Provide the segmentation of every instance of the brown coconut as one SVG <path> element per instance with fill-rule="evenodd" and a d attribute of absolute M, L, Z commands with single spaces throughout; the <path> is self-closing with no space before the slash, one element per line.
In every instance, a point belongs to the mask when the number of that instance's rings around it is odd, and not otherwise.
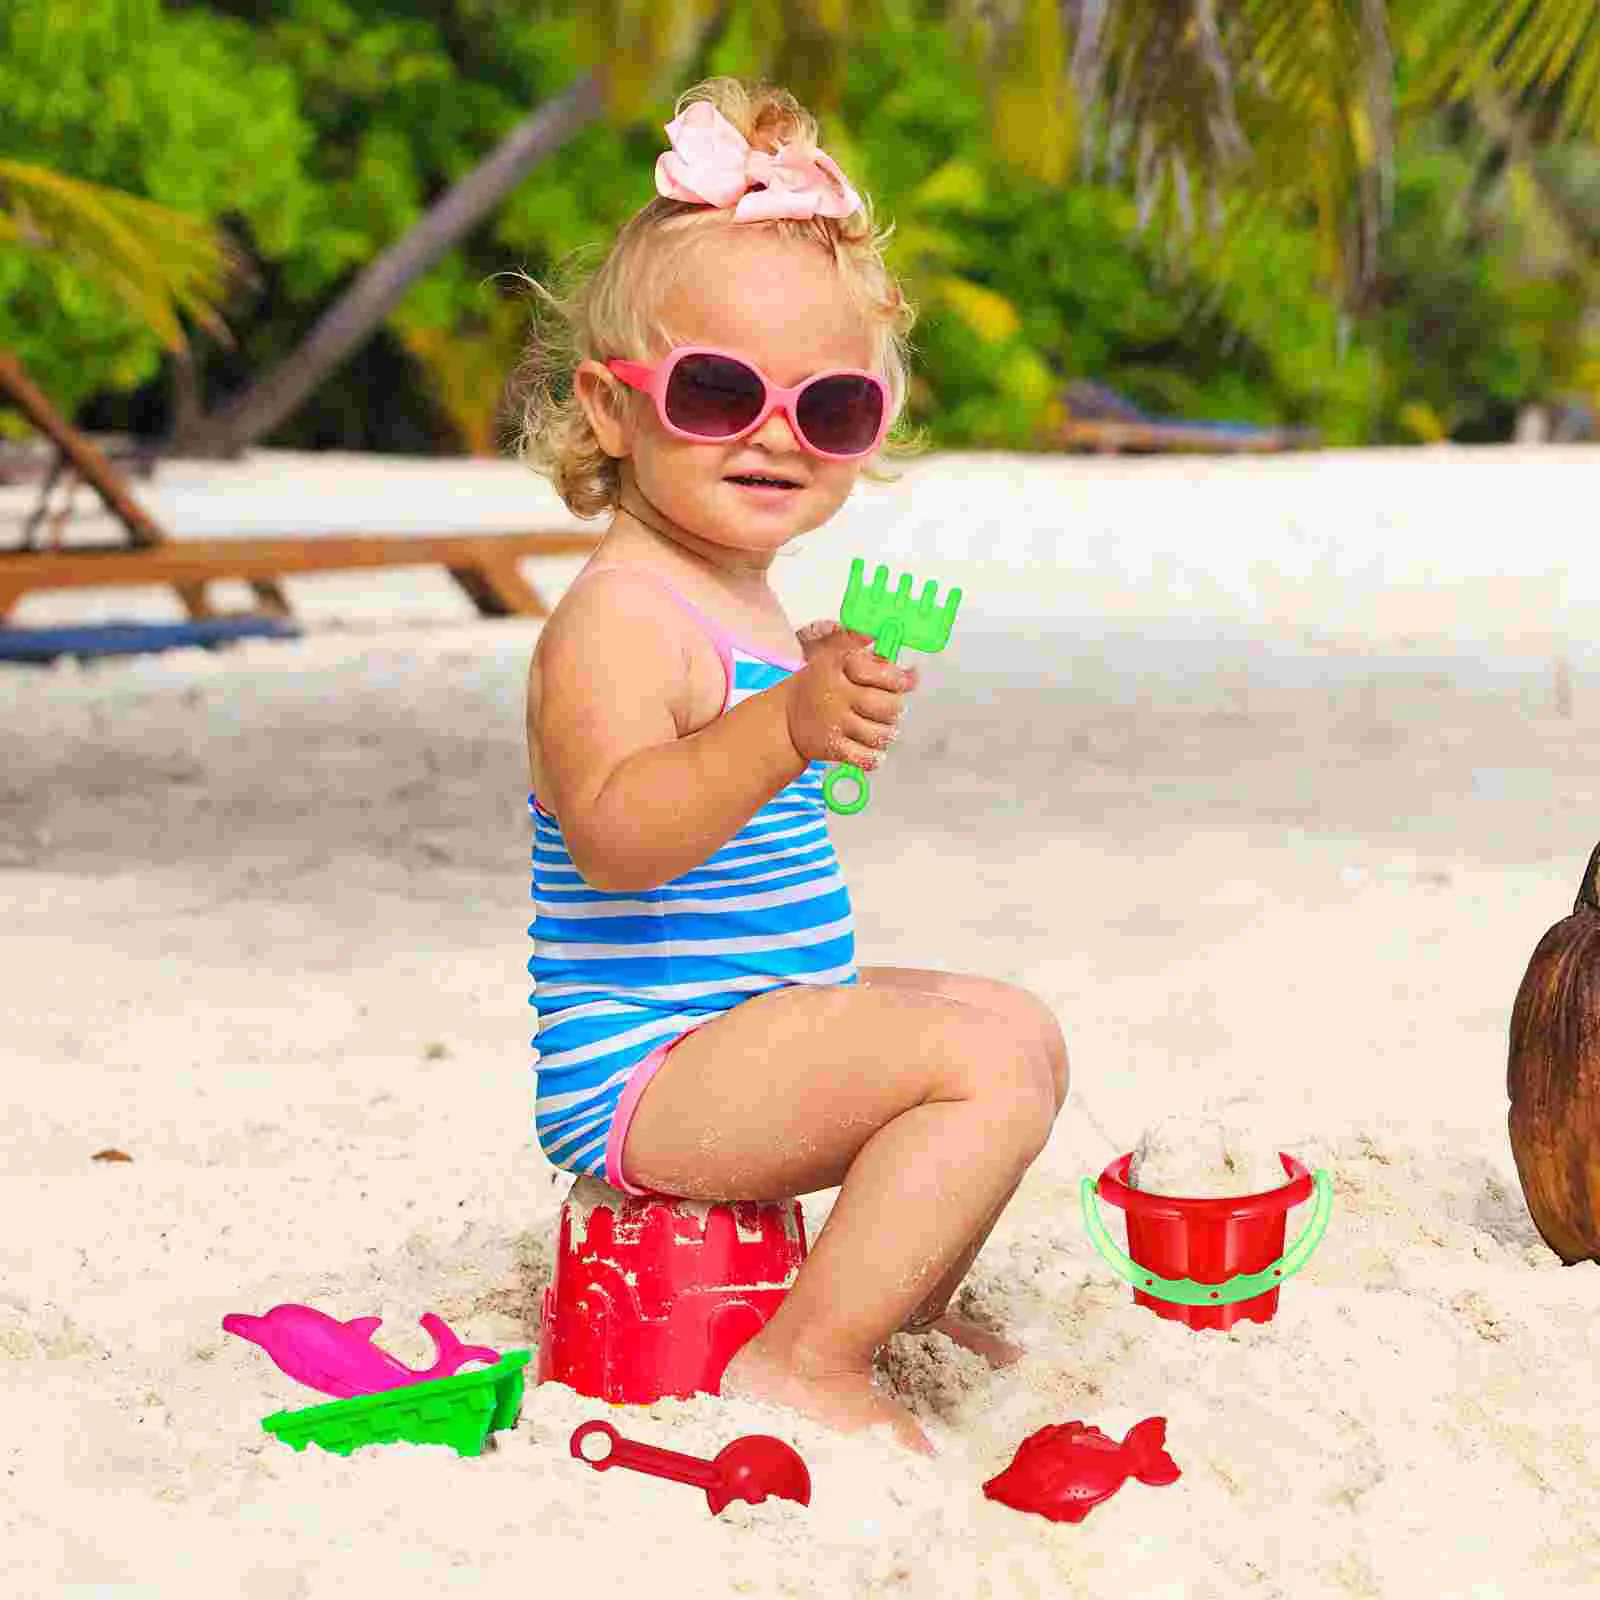
<path fill-rule="evenodd" d="M 1507 1083 L 1510 1105 L 1508 1121 L 1511 1146 L 1528 1211 L 1544 1240 L 1566 1264 L 1600 1259 L 1600 847 L 1591 856 L 1571 915 L 1549 928 L 1535 949 L 1515 999 L 1510 1028 Z"/>

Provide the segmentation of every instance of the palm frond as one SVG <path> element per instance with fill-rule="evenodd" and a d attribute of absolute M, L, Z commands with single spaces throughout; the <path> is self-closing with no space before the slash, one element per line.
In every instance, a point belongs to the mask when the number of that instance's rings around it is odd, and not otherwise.
<path fill-rule="evenodd" d="M 1269 208 L 1310 208 L 1325 242 L 1325 275 L 1336 287 L 1355 292 L 1372 278 L 1379 228 L 1386 212 L 1392 141 L 1392 65 L 1384 0 L 950 0 L 945 12 L 966 52 L 989 72 L 996 147 L 1013 164 L 1047 181 L 1059 181 L 1066 152 L 1076 144 L 1086 170 L 1131 178 L 1144 225 L 1160 213 L 1180 240 L 1193 234 L 1202 204 L 1213 225 L 1237 214 L 1240 193 Z"/>
<path fill-rule="evenodd" d="M 1577 133 L 1600 139 L 1600 0 L 1414 0 L 1409 19 L 1424 66 L 1415 91 L 1415 100 L 1426 104 L 1466 97 L 1480 84 L 1488 84 L 1519 101 L 1540 100 L 1556 108 L 1558 137 Z"/>
<path fill-rule="evenodd" d="M 1358 298 L 1375 273 L 1378 236 L 1389 206 L 1392 157 L 1392 62 L 1383 0 L 1238 0 L 1224 12 L 1210 0 L 1079 0 L 1082 20 L 1075 65 L 1084 95 L 1101 108 L 1105 158 L 1116 172 L 1127 167 L 1130 152 L 1142 226 L 1158 212 L 1178 226 L 1163 230 L 1174 249 L 1193 239 L 1197 189 L 1202 189 L 1212 230 L 1243 238 L 1256 215 L 1309 212 L 1322 245 L 1322 277 L 1349 298 Z"/>
<path fill-rule="evenodd" d="M 1072 62 L 1073 79 L 1081 99 L 1099 109 L 1100 139 L 1086 141 L 1085 153 L 1091 165 L 1104 160 L 1117 175 L 1125 170 L 1131 153 L 1135 186 L 1146 214 L 1165 183 L 1181 200 L 1199 179 L 1210 188 L 1239 167 L 1249 153 L 1235 110 L 1236 59 L 1220 25 L 1215 0 L 1077 0 L 1078 26 Z"/>
<path fill-rule="evenodd" d="M 181 319 L 185 314 L 221 340 L 229 336 L 218 309 L 229 285 L 240 269 L 240 257 L 208 223 L 140 197 L 79 179 L 43 165 L 0 159 L 0 246 L 23 246 L 51 252 L 108 288 L 173 351 L 187 346 Z"/>
<path fill-rule="evenodd" d="M 1384 0 L 1243 0 L 1236 50 L 1242 63 L 1237 100 L 1240 122 L 1252 150 L 1247 190 L 1259 205 L 1310 204 L 1323 245 L 1323 276 L 1354 295 L 1371 282 L 1376 270 L 1379 233 L 1390 207 L 1394 133 L 1392 56 Z"/>

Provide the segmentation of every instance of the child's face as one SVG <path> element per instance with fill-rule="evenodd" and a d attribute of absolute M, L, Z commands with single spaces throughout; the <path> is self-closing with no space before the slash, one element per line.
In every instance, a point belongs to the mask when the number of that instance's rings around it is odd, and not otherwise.
<path fill-rule="evenodd" d="M 605 374 L 625 398 L 621 416 L 586 405 L 603 448 L 619 457 L 653 507 L 683 531 L 724 549 L 770 556 L 791 539 L 826 522 L 846 499 L 866 459 L 835 462 L 806 450 L 782 410 L 774 411 L 758 429 L 732 442 L 700 442 L 679 438 L 664 430 L 651 399 Z M 687 254 L 679 281 L 662 300 L 660 318 L 680 343 L 706 346 L 741 356 L 775 384 L 796 385 L 818 372 L 839 368 L 874 370 L 874 346 L 869 327 L 822 252 L 730 226 L 695 244 Z M 752 491 L 731 478 L 752 473 L 778 475 L 801 486 L 787 491 Z M 671 353 L 666 347 L 648 353 L 652 363 Z"/>

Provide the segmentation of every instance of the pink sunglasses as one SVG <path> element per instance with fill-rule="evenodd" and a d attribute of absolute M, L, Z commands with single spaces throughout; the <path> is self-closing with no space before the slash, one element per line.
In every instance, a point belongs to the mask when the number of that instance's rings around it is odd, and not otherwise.
<path fill-rule="evenodd" d="M 889 428 L 889 388 L 876 374 L 854 369 L 835 369 L 814 375 L 792 389 L 775 385 L 750 363 L 732 354 L 710 348 L 683 346 L 655 366 L 619 359 L 606 361 L 605 366 L 626 384 L 651 396 L 664 429 L 675 436 L 699 442 L 728 442 L 759 428 L 775 409 L 782 409 L 805 449 L 818 456 L 838 460 L 859 458 L 876 450 Z"/>

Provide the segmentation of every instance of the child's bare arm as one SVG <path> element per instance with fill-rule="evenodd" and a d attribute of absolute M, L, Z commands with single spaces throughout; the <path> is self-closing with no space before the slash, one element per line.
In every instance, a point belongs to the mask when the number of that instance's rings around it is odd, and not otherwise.
<path fill-rule="evenodd" d="M 578 872 L 595 888 L 615 892 L 652 889 L 700 865 L 739 831 L 765 802 L 800 774 L 807 763 L 791 741 L 783 695 L 758 694 L 693 734 L 683 736 L 693 624 L 664 606 L 651 590 L 625 576 L 603 574 L 586 581 L 548 625 L 540 646 L 541 690 L 537 731 L 551 804 Z"/>
<path fill-rule="evenodd" d="M 685 734 L 693 625 L 626 576 L 600 575 L 584 584 L 547 627 L 540 649 L 539 743 L 549 793 L 574 863 L 591 886 L 616 893 L 657 887 L 704 863 L 813 760 L 843 761 L 874 771 L 894 737 L 904 695 L 917 685 L 917 673 L 876 657 L 866 636 L 839 631 L 806 647 L 807 666 L 776 687 L 755 695 L 694 733 Z"/>

